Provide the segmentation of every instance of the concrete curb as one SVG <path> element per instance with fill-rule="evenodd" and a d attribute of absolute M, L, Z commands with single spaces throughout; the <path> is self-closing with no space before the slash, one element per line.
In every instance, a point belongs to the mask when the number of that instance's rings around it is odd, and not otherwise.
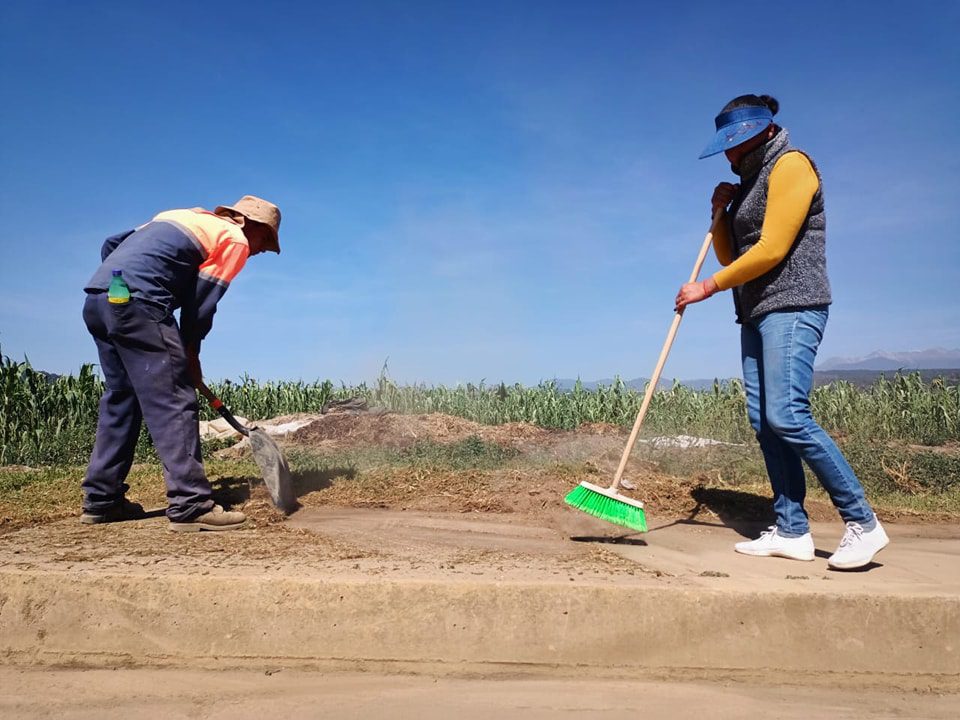
<path fill-rule="evenodd" d="M 280 579 L 264 577 L 222 578 L 197 575 L 130 576 L 80 572 L 1 571 L 0 576 L 0 655 L 7 663 L 70 664 L 85 666 L 191 664 L 205 667 L 306 666 L 353 668 L 366 663 L 432 672 L 441 666 L 452 673 L 503 670 L 625 677 L 694 668 L 701 672 L 774 673 L 778 676 L 842 673 L 876 673 L 933 679 L 938 686 L 960 686 L 960 596 L 892 596 L 735 592 L 717 590 L 453 581 Z"/>

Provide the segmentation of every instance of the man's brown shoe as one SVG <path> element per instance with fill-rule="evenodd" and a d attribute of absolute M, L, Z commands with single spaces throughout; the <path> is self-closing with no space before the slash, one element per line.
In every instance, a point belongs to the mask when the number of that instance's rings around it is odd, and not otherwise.
<path fill-rule="evenodd" d="M 130 520 L 138 520 L 146 518 L 146 513 L 140 504 L 131 502 L 125 498 L 118 503 L 102 511 L 85 510 L 80 517 L 80 522 L 84 524 L 96 524 L 118 522 Z"/>
<path fill-rule="evenodd" d="M 225 511 L 220 505 L 216 505 L 207 512 L 186 521 L 177 522 L 171 521 L 170 526 L 171 531 L 184 532 L 215 531 L 225 531 L 237 529 L 243 527 L 246 522 L 246 517 L 242 512 L 234 511 Z"/>

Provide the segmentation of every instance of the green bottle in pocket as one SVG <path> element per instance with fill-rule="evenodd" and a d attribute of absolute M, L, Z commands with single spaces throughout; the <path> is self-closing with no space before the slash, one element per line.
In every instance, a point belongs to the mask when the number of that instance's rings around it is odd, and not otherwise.
<path fill-rule="evenodd" d="M 121 270 L 113 270 L 111 282 L 108 291 L 108 302 L 115 304 L 121 304 L 128 303 L 130 299 L 130 293 L 129 288 L 123 278 Z"/>

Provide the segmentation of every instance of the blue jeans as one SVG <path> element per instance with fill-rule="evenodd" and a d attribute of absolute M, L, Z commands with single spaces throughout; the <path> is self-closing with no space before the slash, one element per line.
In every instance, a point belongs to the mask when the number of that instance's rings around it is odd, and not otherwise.
<path fill-rule="evenodd" d="M 812 417 L 809 397 L 813 384 L 814 361 L 828 317 L 827 305 L 794 310 L 770 312 L 757 319 L 745 322 L 741 329 L 742 364 L 749 419 L 758 439 L 772 487 L 778 530 L 782 536 L 795 537 L 809 532 L 808 516 L 803 506 L 806 488 L 802 460 L 815 473 L 845 522 L 856 521 L 869 531 L 875 524 L 874 513 L 866 500 L 862 486 L 836 444 Z"/>

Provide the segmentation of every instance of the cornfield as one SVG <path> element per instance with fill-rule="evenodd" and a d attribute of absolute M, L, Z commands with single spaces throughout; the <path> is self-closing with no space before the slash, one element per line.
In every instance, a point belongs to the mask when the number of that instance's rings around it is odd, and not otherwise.
<path fill-rule="evenodd" d="M 250 377 L 213 384 L 213 389 L 236 413 L 255 420 L 296 412 L 318 412 L 330 400 L 360 397 L 375 406 L 402 413 L 445 413 L 487 424 L 527 422 L 550 428 L 572 429 L 584 423 L 632 424 L 643 395 L 618 381 L 590 392 L 579 384 L 567 391 L 548 381 L 537 386 L 468 384 L 451 388 L 420 385 L 399 386 L 383 374 L 374 385 L 336 386 L 328 381 L 258 382 Z M 28 362 L 14 362 L 0 355 L 0 464 L 53 464 L 86 462 L 92 446 L 103 383 L 91 365 L 82 366 L 78 374 L 53 378 L 32 368 Z M 814 415 L 827 431 L 850 441 L 867 443 L 895 440 L 918 445 L 939 445 L 960 439 L 960 388 L 937 379 L 927 383 L 917 374 L 898 374 L 891 379 L 882 378 L 864 390 L 842 381 L 816 388 L 812 397 Z M 750 442 L 753 434 L 746 420 L 744 389 L 739 381 L 715 383 L 711 390 L 697 391 L 678 384 L 655 394 L 645 425 L 645 434 L 691 434 L 732 442 Z M 152 452 L 145 431 L 139 449 L 141 458 Z"/>

